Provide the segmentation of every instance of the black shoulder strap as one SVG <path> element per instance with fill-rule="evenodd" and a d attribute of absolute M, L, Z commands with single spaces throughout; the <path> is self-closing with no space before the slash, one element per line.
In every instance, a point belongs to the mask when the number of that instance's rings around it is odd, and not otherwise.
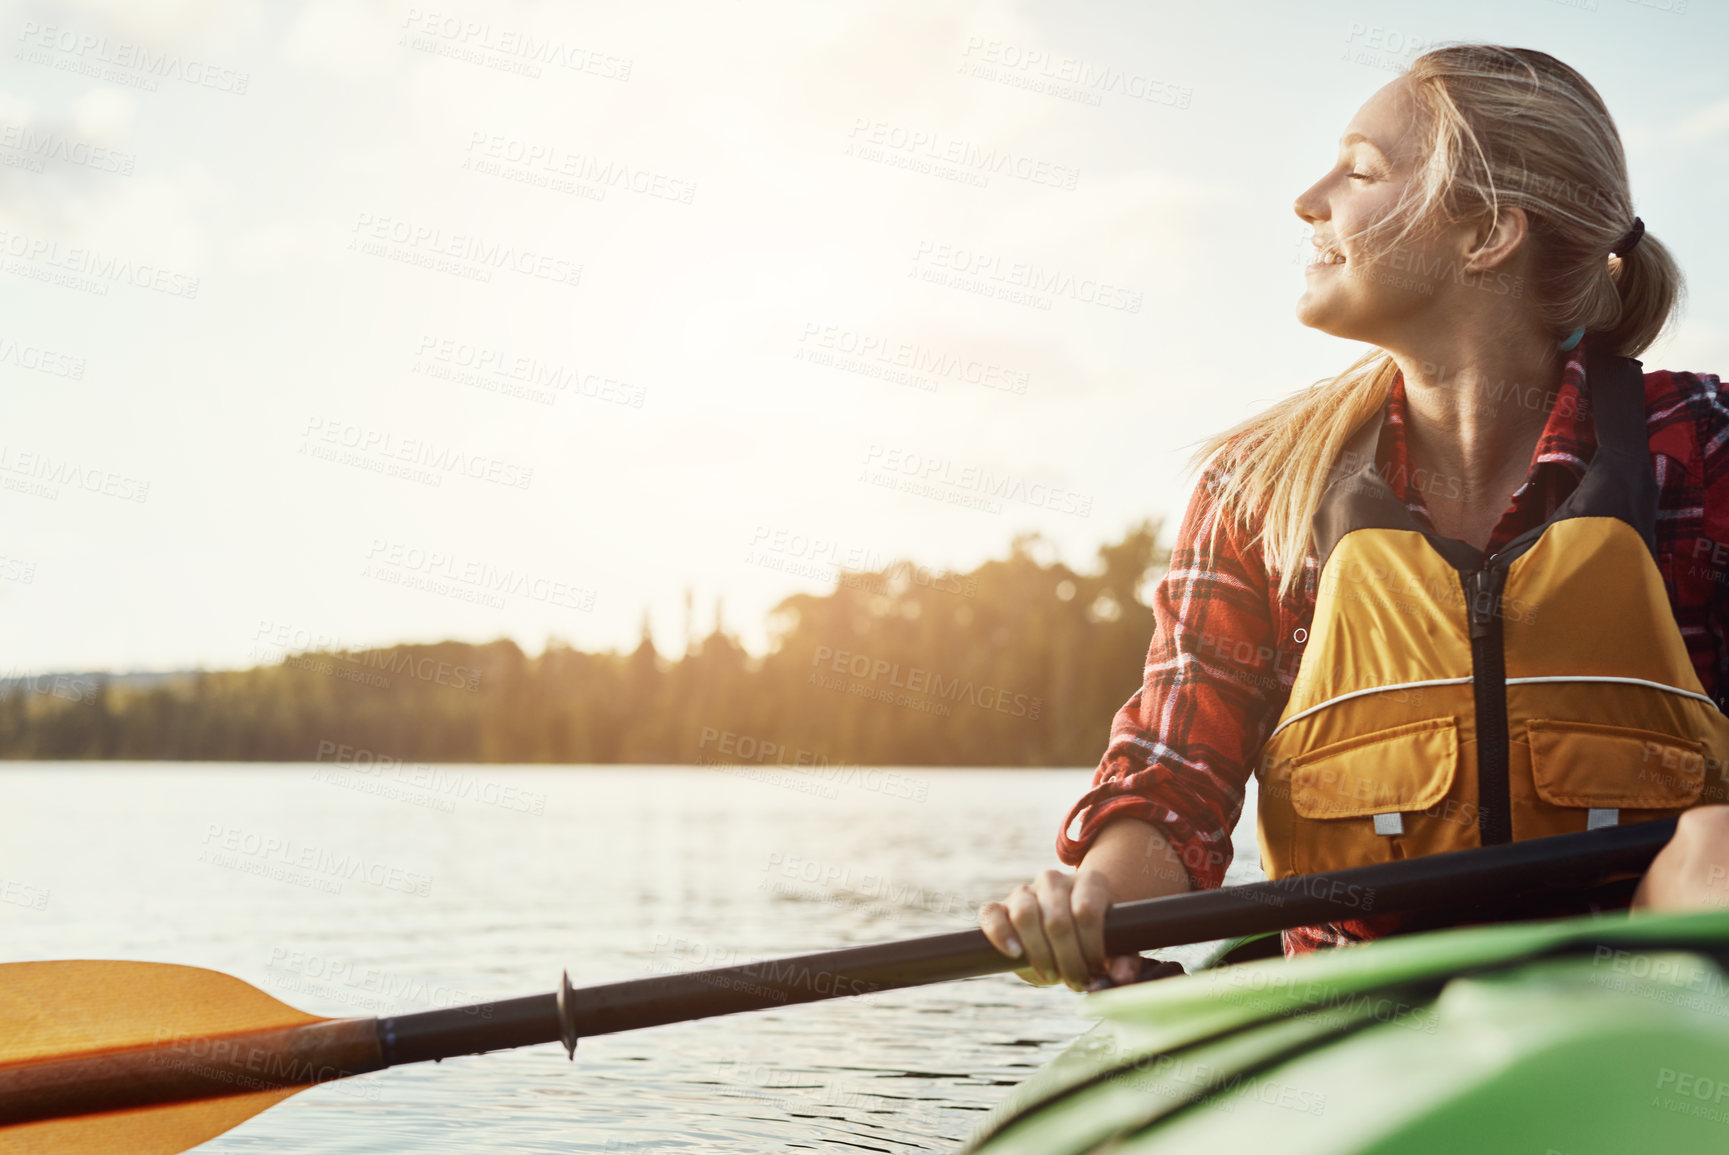
<path fill-rule="evenodd" d="M 1587 394 L 1598 444 L 1596 452 L 1579 485 L 1556 511 L 1552 521 L 1570 517 L 1616 517 L 1633 525 L 1655 557 L 1655 525 L 1658 488 L 1650 457 L 1642 362 L 1588 349 L 1586 363 Z"/>

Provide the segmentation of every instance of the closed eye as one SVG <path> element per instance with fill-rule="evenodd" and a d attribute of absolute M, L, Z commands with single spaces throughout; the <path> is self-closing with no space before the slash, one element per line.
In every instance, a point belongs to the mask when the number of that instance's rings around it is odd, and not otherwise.
<path fill-rule="evenodd" d="M 1374 179 L 1372 175 L 1361 173 L 1352 173 L 1348 175 L 1350 179 L 1357 179 L 1370 180 Z"/>

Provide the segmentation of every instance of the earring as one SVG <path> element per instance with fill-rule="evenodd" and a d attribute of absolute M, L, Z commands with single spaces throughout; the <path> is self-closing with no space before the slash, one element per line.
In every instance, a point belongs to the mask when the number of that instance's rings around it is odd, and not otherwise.
<path fill-rule="evenodd" d="M 1580 342 L 1585 331 L 1585 327 L 1581 325 L 1574 330 L 1566 339 L 1558 343 L 1558 349 L 1561 351 L 1570 351 Z"/>

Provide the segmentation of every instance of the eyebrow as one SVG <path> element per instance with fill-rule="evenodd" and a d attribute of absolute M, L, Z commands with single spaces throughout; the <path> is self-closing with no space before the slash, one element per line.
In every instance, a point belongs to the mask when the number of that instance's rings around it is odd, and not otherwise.
<path fill-rule="evenodd" d="M 1380 149 L 1371 138 L 1363 134 L 1353 132 L 1341 137 L 1339 142 L 1341 147 L 1347 147 L 1357 143 L 1363 143 L 1385 156 L 1384 150 Z"/>

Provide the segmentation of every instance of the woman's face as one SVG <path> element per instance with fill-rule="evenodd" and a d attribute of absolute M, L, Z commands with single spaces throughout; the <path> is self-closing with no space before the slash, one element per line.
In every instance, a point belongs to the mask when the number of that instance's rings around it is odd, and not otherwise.
<path fill-rule="evenodd" d="M 1403 245 L 1397 252 L 1372 260 L 1357 238 L 1364 229 L 1389 215 L 1416 173 L 1424 140 L 1420 110 L 1404 77 L 1375 92 L 1346 126 L 1336 164 L 1294 202 L 1295 212 L 1314 229 L 1315 259 L 1305 268 L 1305 289 L 1295 308 L 1301 323 L 1340 337 L 1389 347 L 1395 333 L 1410 331 L 1413 319 L 1434 311 L 1437 299 L 1443 297 L 1459 253 L 1454 232 Z"/>

